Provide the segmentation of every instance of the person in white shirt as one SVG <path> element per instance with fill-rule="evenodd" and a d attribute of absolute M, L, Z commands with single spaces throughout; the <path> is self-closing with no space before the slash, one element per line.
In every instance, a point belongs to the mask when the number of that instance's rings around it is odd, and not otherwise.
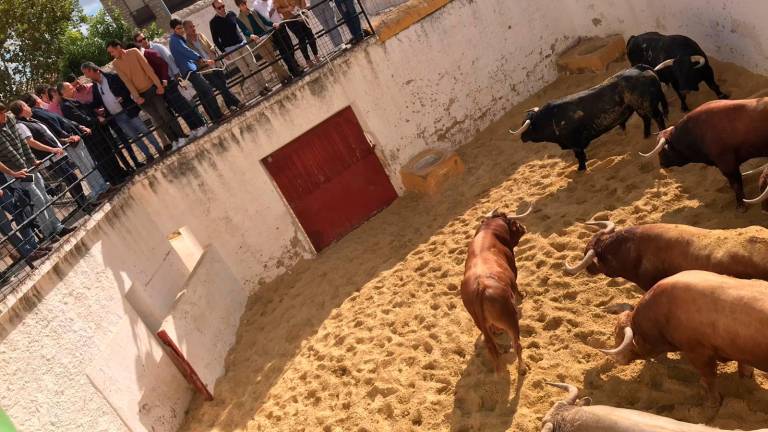
<path fill-rule="evenodd" d="M 155 148 L 158 154 L 164 151 L 154 135 L 148 129 L 139 116 L 140 108 L 132 102 L 126 87 L 117 75 L 103 72 L 94 63 L 86 62 L 81 66 L 81 70 L 87 78 L 93 81 L 93 91 L 94 97 L 92 106 L 96 111 L 97 117 L 101 123 L 107 123 L 107 117 L 111 117 L 120 128 L 139 148 L 146 157 L 147 161 L 152 162 L 155 158 L 145 143 L 144 138 Z M 105 112 L 99 112 L 99 108 L 104 108 Z M 123 103 L 129 104 L 129 107 L 124 107 Z"/>
<path fill-rule="evenodd" d="M 275 24 L 279 24 L 283 19 L 281 15 L 277 12 L 273 4 L 273 0 L 254 0 L 252 8 L 264 17 L 268 19 Z"/>

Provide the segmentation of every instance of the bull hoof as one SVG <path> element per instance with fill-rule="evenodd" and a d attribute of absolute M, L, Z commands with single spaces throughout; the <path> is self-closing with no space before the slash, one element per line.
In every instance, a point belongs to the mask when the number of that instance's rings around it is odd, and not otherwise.
<path fill-rule="evenodd" d="M 522 366 L 518 368 L 518 375 L 523 376 L 527 375 L 528 369 L 525 365 L 522 365 Z"/>
<path fill-rule="evenodd" d="M 582 166 L 581 165 L 578 167 L 578 171 L 583 172 L 587 170 L 587 169 L 586 165 Z"/>
<path fill-rule="evenodd" d="M 718 98 L 722 100 L 723 99 L 730 99 L 730 96 L 728 94 L 722 93 L 718 95 Z"/>

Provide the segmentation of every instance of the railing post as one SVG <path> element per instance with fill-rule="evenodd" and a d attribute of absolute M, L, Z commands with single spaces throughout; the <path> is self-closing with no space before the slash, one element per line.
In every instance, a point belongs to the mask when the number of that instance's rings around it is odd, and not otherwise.
<path fill-rule="evenodd" d="M 358 5 L 360 8 L 365 19 L 368 24 L 369 27 L 372 34 L 376 34 L 375 30 L 371 22 L 365 9 L 362 4 L 361 0 L 357 0 Z"/>

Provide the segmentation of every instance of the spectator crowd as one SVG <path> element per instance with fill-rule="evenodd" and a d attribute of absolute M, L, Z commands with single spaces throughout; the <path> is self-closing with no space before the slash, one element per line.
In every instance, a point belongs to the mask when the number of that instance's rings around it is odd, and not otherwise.
<path fill-rule="evenodd" d="M 134 33 L 132 42 L 109 41 L 105 48 L 113 59 L 111 72 L 91 62 L 82 63 L 81 71 L 87 80 L 71 75 L 56 85 L 42 85 L 6 104 L 0 102 L 0 182 L 0 232 L 12 246 L 15 259 L 31 267 L 52 250 L 52 245 L 77 228 L 63 224 L 54 211 L 51 201 L 67 195 L 78 209 L 89 214 L 135 173 L 168 152 L 182 147 L 245 106 L 229 88 L 224 61 L 234 63 L 243 75 L 244 93 L 266 96 L 273 90 L 256 57 L 264 60 L 279 83 L 285 86 L 321 62 L 316 37 L 309 24 L 309 13 L 314 15 L 337 51 L 362 41 L 365 35 L 353 0 L 234 0 L 239 12 L 228 11 L 222 0 L 213 0 L 214 15 L 210 21 L 211 40 L 197 30 L 193 21 L 171 18 L 168 46 L 148 40 L 142 32 Z M 343 41 L 332 2 L 353 38 Z M 205 115 L 199 111 L 188 95 L 188 86 L 193 87 Z M 293 37 L 297 42 L 304 66 L 295 58 Z M 227 112 L 223 111 L 217 96 L 221 97 Z M 144 157 L 137 156 L 134 145 Z M 142 120 L 142 111 L 149 121 Z"/>

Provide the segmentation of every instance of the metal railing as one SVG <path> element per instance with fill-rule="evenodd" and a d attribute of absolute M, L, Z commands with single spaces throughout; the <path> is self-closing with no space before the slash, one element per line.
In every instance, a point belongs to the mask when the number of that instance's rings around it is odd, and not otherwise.
<path fill-rule="evenodd" d="M 55 234 L 57 222 L 51 220 L 54 216 L 62 224 L 75 224 L 86 218 L 117 192 L 128 179 L 151 164 L 149 159 L 159 160 L 173 151 L 166 144 L 161 151 L 152 152 L 152 146 L 144 144 L 149 150 L 145 153 L 141 144 L 151 136 L 162 139 L 161 129 L 154 119 L 148 123 L 148 131 L 133 138 L 119 135 L 120 128 L 115 123 L 115 116 L 105 116 L 100 122 L 94 112 L 89 123 L 67 131 L 80 139 L 78 143 L 61 143 L 65 156 L 50 154 L 40 159 L 40 163 L 29 170 L 30 176 L 22 179 L 0 174 L 0 286 L 0 301 L 17 288 L 62 237 Z M 345 44 L 352 37 L 345 19 L 335 11 L 334 0 L 324 0 L 312 3 L 303 18 L 312 31 L 317 47 L 317 57 L 323 61 L 309 68 L 302 54 L 302 42 L 292 33 L 290 51 L 303 71 L 302 76 L 315 71 L 350 47 Z M 273 66 L 279 62 L 287 67 L 286 59 L 277 51 L 272 61 L 258 60 L 256 69 L 248 73 L 234 68 L 238 56 L 258 54 L 258 49 L 265 39 L 258 42 L 250 42 L 235 50 L 220 56 L 215 60 L 226 63 L 220 72 L 225 75 L 228 89 L 246 86 L 254 81 L 256 74 L 262 74 L 265 82 L 274 84 L 273 91 L 290 83 L 278 81 Z M 351 19 L 359 19 L 367 37 L 373 35 L 373 28 L 359 0 L 355 0 L 356 10 Z M 335 17 L 333 22 L 321 22 L 317 15 L 329 5 Z M 256 105 L 268 95 L 244 94 L 247 106 Z M 227 121 L 233 112 L 216 122 L 203 116 L 206 125 L 217 127 Z M 200 113 L 201 101 L 195 96 L 190 109 Z M 190 112 L 174 112 L 174 121 L 178 121 Z M 342 43 L 338 43 L 335 31 L 342 37 Z M 221 91 L 217 90 L 213 93 L 218 101 Z M 85 133 L 81 126 L 89 128 L 91 133 Z M 273 30 L 265 38 L 275 37 Z M 312 47 L 305 47 L 313 54 Z"/>

